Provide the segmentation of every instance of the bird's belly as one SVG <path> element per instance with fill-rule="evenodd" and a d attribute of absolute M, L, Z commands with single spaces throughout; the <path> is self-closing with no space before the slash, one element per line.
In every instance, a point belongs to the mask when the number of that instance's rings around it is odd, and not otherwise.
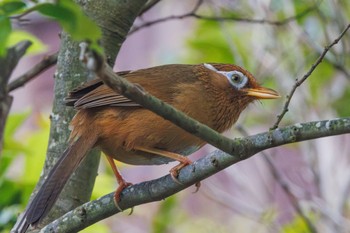
<path fill-rule="evenodd" d="M 151 165 L 164 164 L 173 161 L 172 159 L 159 155 L 138 150 L 136 148 L 144 148 L 150 150 L 155 149 L 175 153 L 186 156 L 194 152 L 204 145 L 204 141 L 176 126 L 170 122 L 155 114 L 145 109 L 140 109 L 130 112 L 126 118 L 121 118 L 121 112 L 117 109 L 107 109 L 101 114 L 98 127 L 100 131 L 99 140 L 97 144 L 105 154 L 119 161 L 130 164 L 137 165 Z"/>
<path fill-rule="evenodd" d="M 112 157 L 117 160 L 121 162 L 133 165 L 157 165 L 166 164 L 173 161 L 175 160 L 166 157 L 154 154 L 141 151 L 137 150 L 133 150 L 127 151 L 123 149 L 120 148 L 112 151 L 105 150 L 104 148 L 101 148 L 103 152 L 107 155 Z M 187 156 L 193 153 L 199 149 L 200 147 L 196 146 L 192 146 L 187 148 L 180 151 L 174 151 L 174 153 L 176 153 L 180 154 L 184 156 Z"/>

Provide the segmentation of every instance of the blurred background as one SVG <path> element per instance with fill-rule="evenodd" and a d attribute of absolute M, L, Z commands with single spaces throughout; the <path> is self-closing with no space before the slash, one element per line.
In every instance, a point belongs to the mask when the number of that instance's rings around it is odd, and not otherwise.
<path fill-rule="evenodd" d="M 350 2 L 346 0 L 300 1 L 280 0 L 204 0 L 194 13 L 219 20 L 205 20 L 195 16 L 182 17 L 142 27 L 146 23 L 170 16 L 181 16 L 192 12 L 198 1 L 163 0 L 139 18 L 119 53 L 115 67 L 116 71 L 135 69 L 170 63 L 201 63 L 208 62 L 233 63 L 244 67 L 256 76 L 259 82 L 278 91 L 284 97 L 276 101 L 261 101 L 251 105 L 241 116 L 236 126 L 225 134 L 230 137 L 242 137 L 245 133 L 254 134 L 269 130 L 281 112 L 286 98 L 296 80 L 302 78 L 321 54 L 325 46 L 333 42 L 350 22 Z M 349 194 L 350 190 L 350 135 L 344 135 L 293 144 L 268 150 L 233 166 L 203 181 L 199 192 L 193 194 L 194 186 L 162 201 L 135 207 L 131 216 L 128 211 L 111 217 L 81 232 L 127 232 L 131 233 L 154 232 L 184 233 L 207 232 L 260 232 L 350 232 Z M 6 129 L 4 150 L 1 156 L 0 171 L 0 232 L 8 232 L 16 219 L 16 215 L 22 211 L 39 177 L 44 161 L 49 129 L 49 118 L 52 102 L 55 66 L 25 86 L 13 92 L 14 101 Z M 328 54 L 305 83 L 297 89 L 286 115 L 280 125 L 350 116 L 350 32 L 340 41 Z M 45 52 L 22 60 L 12 78 L 25 72 L 42 59 L 44 55 L 58 51 L 60 27 L 53 22 L 35 15 L 29 15 L 27 24 L 14 24 L 17 29 L 27 31 L 37 36 L 47 47 Z M 136 183 L 164 176 L 175 163 L 162 166 L 133 166 L 118 164 L 127 181 Z M 103 157 L 92 199 L 114 191 L 117 184 Z M 210 146 L 206 146 L 189 158 L 195 160 L 215 149 Z"/>

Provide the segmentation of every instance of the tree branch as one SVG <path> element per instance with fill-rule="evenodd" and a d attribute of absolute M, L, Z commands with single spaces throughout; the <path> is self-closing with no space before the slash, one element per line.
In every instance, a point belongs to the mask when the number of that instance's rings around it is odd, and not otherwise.
<path fill-rule="evenodd" d="M 338 43 L 348 30 L 350 28 L 350 24 L 348 24 L 346 28 L 343 31 L 332 43 L 325 47 L 322 53 L 316 61 L 311 67 L 308 71 L 300 80 L 296 78 L 296 81 L 290 92 L 287 96 L 287 98 L 285 104 L 281 113 L 277 116 L 277 120 L 271 129 L 276 129 L 286 113 L 288 112 L 288 108 L 291 100 L 297 88 L 308 78 L 309 78 L 312 73 L 316 68 L 322 61 L 330 49 L 331 48 Z"/>
<path fill-rule="evenodd" d="M 350 118 L 338 118 L 336 119 L 304 123 L 300 123 L 247 137 L 232 140 L 234 145 L 234 153 L 231 155 L 218 150 L 213 152 L 180 170 L 178 178 L 182 185 L 173 181 L 169 175 L 153 180 L 133 185 L 123 190 L 119 204 L 119 208 L 126 209 L 131 208 L 138 205 L 161 200 L 174 194 L 228 167 L 238 162 L 246 159 L 263 150 L 287 144 L 324 137 L 343 134 L 350 133 Z M 98 199 L 85 204 L 66 214 L 42 229 L 42 233 L 50 232 L 54 228 L 56 233 L 65 232 L 76 232 L 83 229 L 87 226 L 120 212 L 114 203 L 114 193 L 111 193 Z"/>
<path fill-rule="evenodd" d="M 41 61 L 25 73 L 22 75 L 18 77 L 8 85 L 8 91 L 12 91 L 20 87 L 25 85 L 25 84 L 50 67 L 55 64 L 56 64 L 57 60 L 57 56 L 57 52 L 49 56 L 45 56 Z"/>
<path fill-rule="evenodd" d="M 199 0 L 194 8 L 190 12 L 180 15 L 175 15 L 162 18 L 147 22 L 139 26 L 133 28 L 129 33 L 129 35 L 133 34 L 141 29 L 152 26 L 159 23 L 162 23 L 173 20 L 177 20 L 187 18 L 193 18 L 201 20 L 214 21 L 218 22 L 227 21 L 240 22 L 260 24 L 267 24 L 271 25 L 278 26 L 284 25 L 290 22 L 303 17 L 316 8 L 317 4 L 314 5 L 306 9 L 302 12 L 298 14 L 285 18 L 281 20 L 257 19 L 244 18 L 235 16 L 223 17 L 215 17 L 202 15 L 197 13 L 198 10 L 204 1 Z"/>
<path fill-rule="evenodd" d="M 27 49 L 32 43 L 29 41 L 24 41 L 19 43 L 13 47 L 7 50 L 6 56 L 0 58 L 0 152 L 1 154 L 3 143 L 3 136 L 7 117 L 9 113 L 12 103 L 13 98 L 7 93 L 9 92 L 7 86 L 11 75 L 18 63 L 25 53 Z"/>

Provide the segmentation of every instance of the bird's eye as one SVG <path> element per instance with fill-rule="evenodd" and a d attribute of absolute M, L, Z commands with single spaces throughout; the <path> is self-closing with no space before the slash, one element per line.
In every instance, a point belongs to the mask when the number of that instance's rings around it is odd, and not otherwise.
<path fill-rule="evenodd" d="M 242 76 L 241 76 L 238 74 L 232 74 L 231 79 L 231 81 L 238 84 L 242 82 Z"/>
<path fill-rule="evenodd" d="M 236 88 L 239 89 L 243 88 L 247 83 L 248 82 L 248 78 L 242 73 L 238 71 L 237 71 L 226 72 L 226 76 L 231 84 Z"/>

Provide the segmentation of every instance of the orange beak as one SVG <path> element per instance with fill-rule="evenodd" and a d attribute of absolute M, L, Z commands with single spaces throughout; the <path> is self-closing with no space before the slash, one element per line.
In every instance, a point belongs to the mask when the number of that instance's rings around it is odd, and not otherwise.
<path fill-rule="evenodd" d="M 269 88 L 262 87 L 258 87 L 256 88 L 251 88 L 243 89 L 243 91 L 245 91 L 248 96 L 252 96 L 257 98 L 258 99 L 274 99 L 282 97 L 274 90 Z"/>

